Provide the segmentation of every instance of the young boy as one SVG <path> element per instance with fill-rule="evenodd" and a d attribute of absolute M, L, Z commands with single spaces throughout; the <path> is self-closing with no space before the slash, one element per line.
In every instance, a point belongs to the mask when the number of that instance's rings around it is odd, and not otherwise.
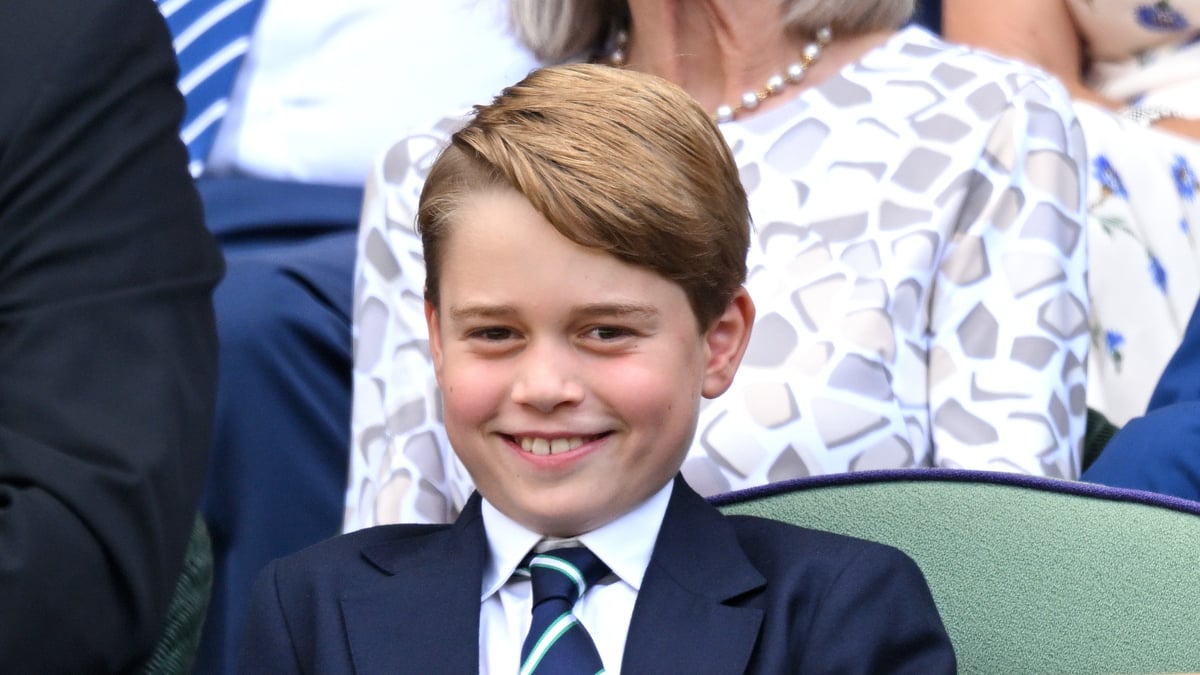
<path fill-rule="evenodd" d="M 923 577 L 911 559 L 885 546 L 759 519 L 723 517 L 676 476 L 695 432 L 701 398 L 717 396 L 729 386 L 748 341 L 755 309 L 744 287 L 750 217 L 736 167 L 713 122 L 685 93 L 660 79 L 601 66 L 575 65 L 538 70 L 477 113 L 430 169 L 417 216 L 427 267 L 425 309 L 448 437 L 479 490 L 452 526 L 388 525 L 341 536 L 270 565 L 257 585 L 243 657 L 243 672 L 398 673 L 626 672 L 631 673 L 954 672 L 953 652 Z M 543 589 L 565 573 L 576 576 L 569 598 L 542 601 Z M 582 670 L 555 670 L 571 658 Z"/>

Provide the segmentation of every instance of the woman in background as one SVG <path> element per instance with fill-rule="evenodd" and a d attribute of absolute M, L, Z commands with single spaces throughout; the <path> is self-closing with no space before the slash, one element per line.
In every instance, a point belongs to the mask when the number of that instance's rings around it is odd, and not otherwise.
<path fill-rule="evenodd" d="M 683 474 L 699 492 L 709 494 L 812 474 L 883 468 L 942 466 L 1076 477 L 1084 427 L 1087 348 L 1082 139 L 1062 85 L 1029 66 L 944 43 L 919 27 L 902 28 L 912 12 L 912 0 L 857 1 L 825 0 L 635 0 L 607 3 L 514 1 L 513 14 L 526 43 L 546 62 L 585 58 L 652 73 L 681 85 L 716 117 L 740 167 L 754 221 L 747 285 L 759 310 L 753 338 L 733 388 L 704 407 Z M 420 240 L 412 232 L 413 210 L 429 163 L 463 119 L 455 116 L 430 132 L 401 140 L 383 157 L 370 183 L 359 237 L 353 438 L 346 530 L 387 522 L 446 522 L 453 518 L 473 486 L 446 443 L 426 344 Z"/>
<path fill-rule="evenodd" d="M 1194 228 L 1200 227 L 1196 171 L 1200 160 L 1200 0 L 1016 0 L 999 5 L 965 0 L 945 0 L 943 7 L 946 37 L 1026 60 L 1051 72 L 1068 87 L 1086 136 L 1089 157 L 1088 184 L 1089 284 L 1091 303 L 1092 358 L 1089 364 L 1088 403 L 1120 425 L 1145 411 L 1153 389 L 1180 340 L 1200 293 L 1200 248 Z"/>

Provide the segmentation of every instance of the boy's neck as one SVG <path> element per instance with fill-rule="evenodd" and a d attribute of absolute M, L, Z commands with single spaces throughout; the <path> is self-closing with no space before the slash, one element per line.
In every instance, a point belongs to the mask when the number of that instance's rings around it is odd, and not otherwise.
<path fill-rule="evenodd" d="M 591 531 L 569 539 L 587 547 L 602 558 L 619 578 L 637 588 L 640 584 L 666 514 L 674 487 L 673 480 L 634 508 L 612 521 Z M 483 498 L 481 508 L 484 528 L 490 555 L 484 573 L 482 590 L 485 596 L 505 583 L 525 555 L 547 537 L 508 517 Z"/>

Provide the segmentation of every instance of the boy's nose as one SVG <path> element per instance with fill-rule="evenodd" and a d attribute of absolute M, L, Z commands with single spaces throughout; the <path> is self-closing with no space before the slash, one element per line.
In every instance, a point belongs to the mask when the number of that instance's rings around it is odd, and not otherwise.
<path fill-rule="evenodd" d="M 550 412 L 563 405 L 575 404 L 582 400 L 584 392 L 576 356 L 569 347 L 542 345 L 526 351 L 522 356 L 512 390 L 512 399 L 518 404 L 531 407 L 542 412 Z"/>

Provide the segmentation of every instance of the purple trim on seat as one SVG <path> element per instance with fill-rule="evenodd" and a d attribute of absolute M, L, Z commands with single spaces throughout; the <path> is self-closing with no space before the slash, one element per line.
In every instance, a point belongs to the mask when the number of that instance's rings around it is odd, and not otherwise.
<path fill-rule="evenodd" d="M 794 479 L 710 496 L 708 500 L 715 507 L 802 490 L 844 485 L 896 482 L 934 481 L 968 483 L 985 483 L 1050 491 L 1114 501 L 1129 502 L 1170 509 L 1200 516 L 1200 502 L 1141 490 L 1110 487 L 1096 484 L 1001 472 L 937 468 L 922 468 L 839 473 Z"/>

